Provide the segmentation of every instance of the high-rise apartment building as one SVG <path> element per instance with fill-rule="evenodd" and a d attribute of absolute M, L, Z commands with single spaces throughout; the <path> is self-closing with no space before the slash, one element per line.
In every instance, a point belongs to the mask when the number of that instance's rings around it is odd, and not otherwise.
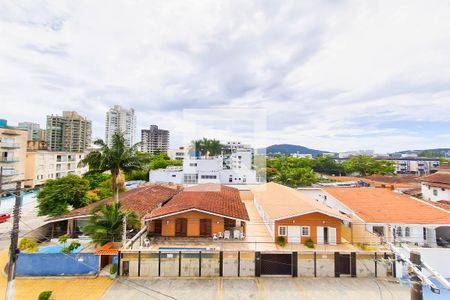
<path fill-rule="evenodd" d="M 163 152 L 167 153 L 169 146 L 169 131 L 167 130 L 159 129 L 157 125 L 151 125 L 149 129 L 141 129 L 141 151 L 146 152 L 152 154 L 159 152 Z"/>
<path fill-rule="evenodd" d="M 41 129 L 39 124 L 31 122 L 22 122 L 18 123 L 18 128 L 22 129 L 26 129 L 28 132 L 28 141 L 41 141 L 46 140 L 45 134 L 45 130 Z"/>
<path fill-rule="evenodd" d="M 72 111 L 64 111 L 62 116 L 55 115 L 47 116 L 47 135 L 48 149 L 51 151 L 84 152 L 91 144 L 92 125 L 90 120 Z"/>
<path fill-rule="evenodd" d="M 106 112 L 105 141 L 109 147 L 112 143 L 112 137 L 116 132 L 120 132 L 124 135 L 125 141 L 125 145 L 129 148 L 136 143 L 135 139 L 136 123 L 136 118 L 135 114 L 134 109 L 126 109 L 116 104 L 112 109 L 111 107 L 107 113 Z"/>

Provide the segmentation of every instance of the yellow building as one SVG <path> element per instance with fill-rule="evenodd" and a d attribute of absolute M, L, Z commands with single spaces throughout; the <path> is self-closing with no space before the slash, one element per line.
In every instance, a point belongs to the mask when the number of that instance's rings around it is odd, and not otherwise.
<path fill-rule="evenodd" d="M 80 161 L 85 158 L 87 152 L 82 153 L 78 152 L 60 152 L 41 150 L 28 150 L 26 154 L 26 178 L 31 180 L 26 182 L 26 186 L 33 187 L 43 185 L 47 179 L 52 179 L 61 178 L 71 174 L 80 176 L 88 171 L 88 166 L 79 166 Z"/>
<path fill-rule="evenodd" d="M 2 181 L 5 182 L 25 179 L 25 166 L 27 142 L 27 130 L 20 129 L 8 126 L 5 120 L 0 120 L 0 144 L 0 164 Z M 3 184 L 2 188 L 5 189 L 14 188 L 14 184 Z"/>

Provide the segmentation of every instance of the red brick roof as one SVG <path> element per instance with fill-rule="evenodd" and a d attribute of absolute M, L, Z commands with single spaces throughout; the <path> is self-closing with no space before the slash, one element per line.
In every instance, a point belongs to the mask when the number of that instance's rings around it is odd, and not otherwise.
<path fill-rule="evenodd" d="M 108 243 L 104 245 L 95 251 L 95 254 L 100 255 L 117 255 L 119 251 L 119 249 L 115 248 L 115 246 L 112 242 L 108 242 Z"/>
<path fill-rule="evenodd" d="M 366 222 L 373 223 L 402 224 L 450 224 L 450 213 L 426 203 L 426 202 L 383 188 L 324 188 L 325 191 L 341 202 L 353 211 L 362 219 Z"/>
<path fill-rule="evenodd" d="M 431 175 L 420 178 L 421 182 L 432 186 L 446 188 L 450 188 L 450 173 L 439 173 L 439 172 Z"/>
<path fill-rule="evenodd" d="M 185 189 L 172 198 L 168 203 L 161 207 L 146 215 L 144 219 L 151 219 L 165 216 L 171 214 L 179 213 L 193 209 L 195 209 L 220 215 L 231 218 L 245 220 L 249 220 L 249 218 L 244 204 L 241 200 L 239 192 L 237 189 L 221 185 L 213 184 L 205 184 L 191 187 Z"/>
<path fill-rule="evenodd" d="M 146 213 L 150 212 L 160 205 L 163 202 L 169 199 L 176 194 L 181 191 L 181 187 L 171 187 L 153 184 L 151 185 L 145 185 L 124 192 L 119 195 L 119 200 L 121 204 L 121 210 L 130 210 L 136 213 L 139 218 L 142 218 Z M 65 214 L 55 217 L 49 219 L 49 221 L 54 221 L 74 218 L 84 216 L 88 216 L 91 214 L 92 210 L 102 204 L 112 204 L 115 200 L 111 198 L 108 198 L 89 205 L 85 207 L 73 210 Z"/>

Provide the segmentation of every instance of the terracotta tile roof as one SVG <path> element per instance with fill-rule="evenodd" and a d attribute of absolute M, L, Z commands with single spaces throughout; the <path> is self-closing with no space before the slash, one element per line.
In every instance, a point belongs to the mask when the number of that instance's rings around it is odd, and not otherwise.
<path fill-rule="evenodd" d="M 121 210 L 130 210 L 136 213 L 136 214 L 140 219 L 147 213 L 153 210 L 163 202 L 167 200 L 179 192 L 181 188 L 176 186 L 172 187 L 164 186 L 163 185 L 149 184 L 126 191 L 120 194 L 119 199 L 121 203 Z M 62 215 L 48 219 L 50 221 L 54 221 L 74 218 L 84 216 L 89 216 L 93 210 L 101 204 L 112 204 L 115 200 L 111 198 L 107 198 L 98 202 L 94 203 L 82 208 L 76 209 Z"/>
<path fill-rule="evenodd" d="M 351 217 L 340 213 L 339 211 L 329 207 L 311 198 L 300 191 L 296 190 L 274 182 L 270 182 L 251 189 L 257 202 L 262 208 L 267 216 L 272 220 L 277 220 L 292 217 L 292 216 L 317 212 L 332 216 L 344 220 L 351 221 Z"/>
<path fill-rule="evenodd" d="M 108 243 L 104 245 L 95 251 L 95 254 L 100 255 L 117 255 L 119 251 L 119 249 L 115 248 L 113 243 L 112 242 L 108 242 Z"/>
<path fill-rule="evenodd" d="M 440 208 L 443 209 L 444 209 L 450 212 L 450 201 L 446 200 L 433 201 L 429 200 L 423 200 L 430 204 Z"/>
<path fill-rule="evenodd" d="M 249 220 L 249 218 L 244 204 L 241 200 L 239 192 L 237 189 L 222 185 L 210 184 L 204 184 L 186 188 L 171 199 L 168 203 L 161 207 L 146 215 L 144 219 L 151 219 L 164 216 L 169 214 L 178 213 L 192 209 L 196 209 L 221 215 L 231 218 L 243 220 Z"/>
<path fill-rule="evenodd" d="M 428 176 L 422 177 L 420 179 L 422 183 L 433 186 L 438 187 L 446 188 L 450 188 L 450 173 L 443 173 L 439 172 Z"/>
<path fill-rule="evenodd" d="M 367 222 L 394 224 L 450 224 L 450 214 L 423 201 L 406 195 L 397 193 L 389 189 L 381 188 L 322 188 L 324 190 L 356 213 L 362 219 Z"/>
<path fill-rule="evenodd" d="M 327 176 L 327 178 L 332 179 L 338 181 L 356 181 L 361 180 L 370 184 L 373 186 L 382 187 L 388 187 L 392 186 L 394 188 L 415 188 L 418 186 L 415 183 L 417 179 L 416 177 L 385 176 L 379 175 L 374 175 L 370 176 L 364 177 L 340 176 Z"/>

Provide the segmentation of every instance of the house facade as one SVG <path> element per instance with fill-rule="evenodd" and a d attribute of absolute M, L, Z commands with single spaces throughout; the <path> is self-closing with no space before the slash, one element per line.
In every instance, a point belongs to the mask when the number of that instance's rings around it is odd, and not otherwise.
<path fill-rule="evenodd" d="M 169 237 L 211 237 L 215 234 L 223 233 L 227 230 L 232 231 L 237 230 L 245 234 L 246 223 L 249 219 L 244 203 L 241 200 L 239 192 L 237 189 L 220 185 L 213 185 L 209 184 L 186 188 L 181 192 L 173 197 L 169 202 L 147 214 L 144 218 L 149 232 L 156 236 Z"/>
<path fill-rule="evenodd" d="M 443 200 L 450 201 L 450 172 L 438 172 L 420 179 L 421 183 L 421 188 L 422 198 L 426 200 L 435 201 L 439 201 Z"/>
<path fill-rule="evenodd" d="M 436 246 L 436 237 L 450 237 L 450 212 L 434 206 L 424 201 L 384 188 L 341 188 L 331 187 L 329 188 L 316 188 L 302 189 L 303 193 L 316 201 L 350 216 L 358 220 L 352 224 L 350 240 L 354 243 L 377 243 L 376 237 L 380 237 L 379 242 L 383 240 L 416 244 L 422 246 Z"/>
<path fill-rule="evenodd" d="M 271 182 L 266 184 L 258 186 L 252 189 L 255 207 L 263 220 L 270 234 L 275 242 L 281 235 L 289 243 L 296 244 L 305 243 L 309 238 L 316 244 L 320 245 L 325 244 L 336 245 L 342 242 L 341 226 L 350 226 L 352 219 L 336 210 L 315 201 L 307 196 L 296 190 L 276 183 Z"/>

